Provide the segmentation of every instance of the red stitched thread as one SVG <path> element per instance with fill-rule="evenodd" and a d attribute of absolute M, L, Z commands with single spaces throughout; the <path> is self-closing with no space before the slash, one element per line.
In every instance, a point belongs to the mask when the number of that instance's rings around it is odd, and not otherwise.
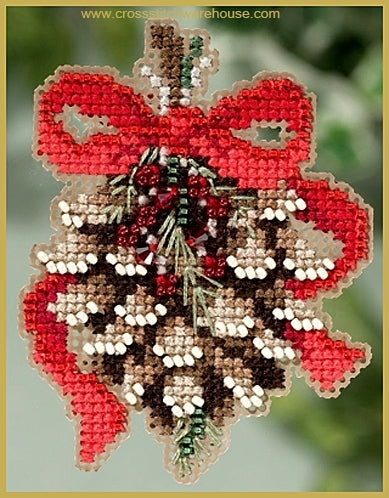
<path fill-rule="evenodd" d="M 74 416 L 81 415 L 80 448 L 80 463 L 90 463 L 95 461 L 96 455 L 104 453 L 107 445 L 113 443 L 119 434 L 126 431 L 127 409 L 117 399 L 115 395 L 107 390 L 106 386 L 98 381 L 95 374 L 84 374 L 80 372 L 76 364 L 76 355 L 67 351 L 67 325 L 57 321 L 56 315 L 50 312 L 44 311 L 49 302 L 56 302 L 56 293 L 65 293 L 67 284 L 77 282 L 77 277 L 70 275 L 60 275 L 55 274 L 47 276 L 43 281 L 36 283 L 33 292 L 27 293 L 24 299 L 25 317 L 25 328 L 27 332 L 34 334 L 33 345 L 33 360 L 38 364 L 42 364 L 44 372 L 51 375 L 52 380 L 59 385 L 64 396 L 68 394 L 72 396 L 71 407 Z"/>
<path fill-rule="evenodd" d="M 288 324 L 286 324 L 285 338 L 291 340 L 293 346 L 301 351 L 302 354 L 301 359 L 303 368 L 311 374 L 310 381 L 318 381 L 323 390 L 330 391 L 333 389 L 336 382 L 341 382 L 344 378 L 345 373 L 354 371 L 354 363 L 366 358 L 363 350 L 358 348 L 348 348 L 344 342 L 339 340 L 334 340 L 328 337 L 325 330 L 305 332 L 297 332 Z"/>
<path fill-rule="evenodd" d="M 286 78 L 260 80 L 253 88 L 241 90 L 235 98 L 225 97 L 205 116 L 198 107 L 185 108 L 179 107 L 171 108 L 168 117 L 154 115 L 139 95 L 135 95 L 132 89 L 114 81 L 114 77 L 97 74 L 83 74 L 75 72 L 60 75 L 57 83 L 51 84 L 38 100 L 39 119 L 37 156 L 46 155 L 51 164 L 57 164 L 59 173 L 118 174 L 127 173 L 147 146 L 168 146 L 170 154 L 196 157 L 201 156 L 209 159 L 209 165 L 217 169 L 222 177 L 238 178 L 240 188 L 276 188 L 278 179 L 300 178 L 299 162 L 308 161 L 311 148 L 312 114 L 312 105 L 299 85 Z M 88 116 L 107 116 L 109 124 L 117 128 L 119 133 L 107 135 L 95 134 L 84 144 L 76 144 L 71 135 L 64 131 L 60 122 L 55 122 L 55 115 L 61 113 L 65 104 L 79 106 L 81 114 Z M 232 136 L 231 129 L 249 128 L 252 118 L 258 121 L 287 120 L 289 130 L 296 132 L 296 137 L 289 140 L 284 149 L 265 149 L 259 146 L 253 147 L 249 142 Z M 90 92 L 97 84 L 101 91 L 94 93 Z M 108 105 L 119 100 L 120 105 Z M 281 108 L 284 102 L 288 102 L 287 108 Z"/>

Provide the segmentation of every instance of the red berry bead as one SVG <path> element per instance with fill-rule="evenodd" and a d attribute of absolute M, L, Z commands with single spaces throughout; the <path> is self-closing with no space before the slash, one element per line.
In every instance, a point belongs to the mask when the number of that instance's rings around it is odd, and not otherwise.
<path fill-rule="evenodd" d="M 128 247 L 136 245 L 138 241 L 140 233 L 140 227 L 135 224 L 130 226 L 123 224 L 118 226 L 116 233 L 116 245 L 124 247 Z"/>
<path fill-rule="evenodd" d="M 216 256 L 207 255 L 204 259 L 204 274 L 208 277 L 217 277 L 219 278 L 224 276 L 225 269 L 226 265 L 226 260 L 224 256 L 220 256 L 216 257 Z"/>
<path fill-rule="evenodd" d="M 145 187 L 152 187 L 158 185 L 160 180 L 160 170 L 158 166 L 154 165 L 145 165 L 137 171 L 134 178 L 135 182 L 140 186 Z"/>
<path fill-rule="evenodd" d="M 139 227 L 147 227 L 155 225 L 157 221 L 156 218 L 158 211 L 157 207 L 153 206 L 143 206 L 138 209 L 136 223 Z"/>
<path fill-rule="evenodd" d="M 188 176 L 187 182 L 188 194 L 191 197 L 198 198 L 203 198 L 207 196 L 209 191 L 208 181 L 202 176 L 196 176 Z"/>
<path fill-rule="evenodd" d="M 208 196 L 207 199 L 207 214 L 209 218 L 215 218 L 224 217 L 228 216 L 229 208 L 229 202 L 228 198 L 224 197 L 220 197 Z"/>
<path fill-rule="evenodd" d="M 124 247 L 127 247 L 127 237 L 129 233 L 129 228 L 128 226 L 123 224 L 118 226 L 116 232 L 116 245 Z"/>
<path fill-rule="evenodd" d="M 166 274 L 162 275 L 158 275 L 156 278 L 156 294 L 158 297 L 167 296 L 172 296 L 176 294 L 177 290 L 177 286 L 178 276 L 171 274 Z"/>

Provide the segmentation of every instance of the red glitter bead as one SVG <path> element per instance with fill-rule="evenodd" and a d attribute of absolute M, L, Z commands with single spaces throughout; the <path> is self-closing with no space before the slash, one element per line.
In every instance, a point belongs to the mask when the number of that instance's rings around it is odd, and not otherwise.
<path fill-rule="evenodd" d="M 160 179 L 160 168 L 155 165 L 145 165 L 137 171 L 134 178 L 135 182 L 140 186 L 145 187 L 149 187 L 158 186 Z"/>
<path fill-rule="evenodd" d="M 220 197 L 208 196 L 207 199 L 207 214 L 209 218 L 213 218 L 226 217 L 229 211 L 229 202 L 228 198 L 224 197 L 218 198 Z"/>
<path fill-rule="evenodd" d="M 177 286 L 176 286 L 178 279 L 177 275 L 169 274 L 165 274 L 163 275 L 158 275 L 155 280 L 156 284 L 156 294 L 158 297 L 167 296 L 172 296 L 176 294 L 177 290 Z"/>
<path fill-rule="evenodd" d="M 129 226 L 122 224 L 117 227 L 116 233 L 116 240 L 115 238 L 116 245 L 123 247 L 130 247 L 135 245 L 138 241 L 140 233 L 140 227 L 135 224 Z"/>
<path fill-rule="evenodd" d="M 196 198 L 205 198 L 209 191 L 209 187 L 207 179 L 202 176 L 198 175 L 192 175 L 188 176 L 187 180 L 188 196 Z"/>
<path fill-rule="evenodd" d="M 136 224 L 140 227 L 147 227 L 155 225 L 157 220 L 156 217 L 158 211 L 157 207 L 153 206 L 142 206 L 142 207 L 138 209 L 136 220 Z"/>
<path fill-rule="evenodd" d="M 209 277 L 217 277 L 219 278 L 224 276 L 225 269 L 226 265 L 226 259 L 224 256 L 220 256 L 216 257 L 216 256 L 207 255 L 204 259 L 204 274 Z"/>

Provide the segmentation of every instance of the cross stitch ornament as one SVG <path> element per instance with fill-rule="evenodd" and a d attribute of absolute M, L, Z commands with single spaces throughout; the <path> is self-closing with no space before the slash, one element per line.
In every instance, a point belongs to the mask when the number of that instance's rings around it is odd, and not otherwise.
<path fill-rule="evenodd" d="M 217 71 L 218 58 L 205 31 L 180 29 L 176 21 L 160 20 L 146 23 L 144 57 L 135 63 L 133 78 L 122 77 L 111 67 L 62 66 L 36 90 L 34 156 L 67 185 L 52 203 L 52 223 L 57 232 L 47 245 L 34 246 L 31 263 L 40 272 L 22 292 L 23 331 L 29 342 L 31 362 L 65 399 L 69 418 L 76 420 L 77 466 L 85 470 L 96 469 L 130 433 L 130 415 L 137 410 L 145 413 L 146 427 L 165 448 L 166 466 L 179 482 L 193 483 L 228 446 L 230 427 L 242 416 L 264 416 L 269 412 L 272 397 L 287 395 L 293 371 L 322 397 L 336 397 L 370 360 L 370 347 L 363 343 L 353 343 L 347 334 L 332 331 L 330 317 L 321 311 L 322 299 L 337 296 L 370 261 L 372 241 L 372 211 L 349 186 L 336 181 L 331 175 L 305 172 L 315 159 L 315 97 L 290 74 L 260 72 L 250 81 L 240 81 L 229 91 L 216 92 L 210 101 L 204 100 L 209 76 Z M 258 129 L 269 127 L 279 129 L 279 140 L 258 140 Z"/>

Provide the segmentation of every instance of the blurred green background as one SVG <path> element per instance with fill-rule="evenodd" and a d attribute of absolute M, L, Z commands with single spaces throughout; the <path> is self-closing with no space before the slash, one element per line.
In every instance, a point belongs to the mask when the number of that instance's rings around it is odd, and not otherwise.
<path fill-rule="evenodd" d="M 373 348 L 373 361 L 336 400 L 321 400 L 299 379 L 295 379 L 289 397 L 274 400 L 269 418 L 243 419 L 233 427 L 231 449 L 191 488 L 178 485 L 162 467 L 162 448 L 144 430 L 141 416 L 133 416 L 133 434 L 112 456 L 98 473 L 83 473 L 73 466 L 73 425 L 65 419 L 62 401 L 26 362 L 26 344 L 17 334 L 17 294 L 32 272 L 28 256 L 33 243 L 47 241 L 52 231 L 49 226 L 49 204 L 63 186 L 31 158 L 33 90 L 61 64 L 109 65 L 117 67 L 122 74 L 131 74 L 132 65 L 143 53 L 143 21 L 111 19 L 83 20 L 77 7 L 7 7 L 7 14 L 7 150 L 8 329 L 7 373 L 8 392 L 7 491 L 380 491 L 382 487 L 382 164 L 382 107 L 382 10 L 378 7 L 282 7 L 279 19 L 235 20 L 177 19 L 183 27 L 205 27 L 211 32 L 212 45 L 220 51 L 219 73 L 210 79 L 210 91 L 230 87 L 235 80 L 249 79 L 260 70 L 290 71 L 317 95 L 317 160 L 313 170 L 331 172 L 340 180 L 348 182 L 375 210 L 375 260 L 340 298 L 325 301 L 325 309 L 333 316 L 333 328 L 348 332 L 354 340 L 368 342 Z"/>

